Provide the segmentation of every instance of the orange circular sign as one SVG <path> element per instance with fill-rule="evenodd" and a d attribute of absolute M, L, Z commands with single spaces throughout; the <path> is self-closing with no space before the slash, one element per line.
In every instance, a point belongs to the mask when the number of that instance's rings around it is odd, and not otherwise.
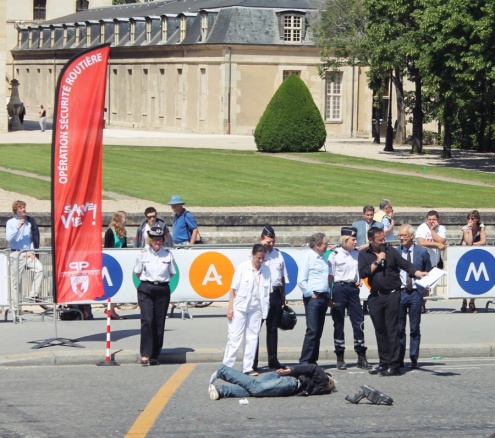
<path fill-rule="evenodd" d="M 202 297 L 208 299 L 217 299 L 229 292 L 234 272 L 234 266 L 228 257 L 220 253 L 211 251 L 200 254 L 192 263 L 189 272 L 189 280 L 192 287 L 195 292 Z"/>

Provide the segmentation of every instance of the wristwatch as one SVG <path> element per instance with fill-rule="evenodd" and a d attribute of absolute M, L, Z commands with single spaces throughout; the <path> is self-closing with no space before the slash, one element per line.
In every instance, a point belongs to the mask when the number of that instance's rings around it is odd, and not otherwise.
<path fill-rule="evenodd" d="M 372 264 L 376 266 L 379 266 L 381 264 L 377 261 L 374 261 Z"/>

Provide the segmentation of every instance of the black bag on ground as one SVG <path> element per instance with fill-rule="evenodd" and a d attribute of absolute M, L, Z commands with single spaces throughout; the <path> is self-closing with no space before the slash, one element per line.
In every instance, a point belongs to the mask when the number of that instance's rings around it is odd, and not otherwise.
<path fill-rule="evenodd" d="M 81 320 L 81 313 L 84 320 L 90 320 L 94 319 L 92 312 L 91 306 L 90 304 L 76 305 L 71 304 L 64 308 L 59 305 L 60 313 L 60 319 L 65 321 L 76 320 Z"/>

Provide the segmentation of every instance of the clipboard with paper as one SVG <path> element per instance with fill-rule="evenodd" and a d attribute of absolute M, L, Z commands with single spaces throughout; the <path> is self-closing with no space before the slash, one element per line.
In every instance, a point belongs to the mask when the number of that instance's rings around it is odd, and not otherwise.
<path fill-rule="evenodd" d="M 431 289 L 436 286 L 437 282 L 444 276 L 446 275 L 446 272 L 440 269 L 435 267 L 428 274 L 428 275 L 420 279 L 416 279 L 416 284 L 426 289 Z"/>

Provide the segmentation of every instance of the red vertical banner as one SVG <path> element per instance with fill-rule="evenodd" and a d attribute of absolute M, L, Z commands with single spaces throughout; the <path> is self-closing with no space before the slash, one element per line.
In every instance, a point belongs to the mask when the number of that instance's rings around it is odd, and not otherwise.
<path fill-rule="evenodd" d="M 54 294 L 56 303 L 61 303 L 86 300 L 93 300 L 104 295 L 102 275 L 102 157 L 103 119 L 108 61 L 110 50 L 109 44 L 84 51 L 70 60 L 61 72 L 58 82 L 55 99 L 54 126 L 52 144 L 52 231 Z"/>

